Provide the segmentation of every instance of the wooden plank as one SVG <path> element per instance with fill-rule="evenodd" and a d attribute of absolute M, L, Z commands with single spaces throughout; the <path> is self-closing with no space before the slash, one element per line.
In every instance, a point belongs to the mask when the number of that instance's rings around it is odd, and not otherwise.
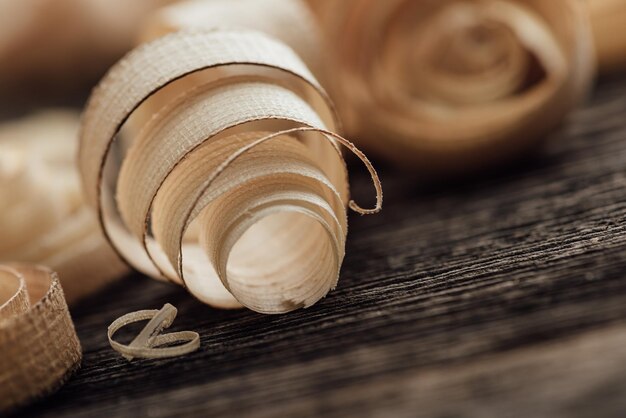
<path fill-rule="evenodd" d="M 135 276 L 90 299 L 73 312 L 85 353 L 82 369 L 55 395 L 21 412 L 27 416 L 180 416 L 184 414 L 266 416 L 289 415 L 368 416 L 623 416 L 626 404 L 626 200 L 626 80 L 604 81 L 586 107 L 574 115 L 559 136 L 529 161 L 458 184 L 429 185 L 389 168 L 383 170 L 386 204 L 382 216 L 352 217 L 347 254 L 338 289 L 313 308 L 282 316 L 265 316 L 245 311 L 222 312 L 203 306 L 178 288 Z M 199 331 L 202 337 L 201 350 L 182 359 L 126 362 L 108 347 L 105 328 L 113 319 L 132 310 L 158 307 L 168 301 L 180 309 L 173 329 Z M 354 177 L 356 198 L 367 199 L 372 190 L 364 174 Z"/>

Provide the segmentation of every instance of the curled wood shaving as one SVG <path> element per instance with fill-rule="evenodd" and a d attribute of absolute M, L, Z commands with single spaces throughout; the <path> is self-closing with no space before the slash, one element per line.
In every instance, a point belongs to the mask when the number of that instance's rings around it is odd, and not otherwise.
<path fill-rule="evenodd" d="M 58 388 L 81 363 L 81 348 L 64 297 L 63 292 L 56 273 L 42 267 L 12 264 L 0 267 L 0 354 L 0 413 L 12 409 L 34 398 L 42 396 Z"/>
<path fill-rule="evenodd" d="M 0 228 L 2 235 L 0 242 L 0 262 L 20 262 L 42 264 L 50 267 L 60 275 L 67 301 L 71 303 L 97 290 L 105 284 L 127 272 L 127 268 L 115 254 L 103 237 L 94 214 L 84 204 L 80 188 L 80 182 L 75 164 L 79 118 L 76 112 L 57 110 L 51 110 L 22 119 L 0 125 Z"/>
<path fill-rule="evenodd" d="M 382 207 L 382 192 L 379 178 L 369 161 L 354 145 L 337 134 L 339 125 L 329 98 L 299 57 L 281 42 L 260 33 L 233 29 L 204 32 L 185 32 L 169 35 L 137 48 L 111 69 L 94 91 L 83 116 L 80 138 L 79 163 L 87 199 L 97 210 L 107 238 L 130 264 L 148 275 L 184 285 L 195 297 L 211 305 L 227 308 L 244 306 L 262 313 L 280 313 L 312 305 L 335 287 L 344 255 L 347 230 L 346 206 L 361 214 L 377 213 Z M 339 146 L 347 148 L 364 163 L 372 177 L 376 192 L 376 205 L 367 210 L 349 199 L 347 171 Z"/>
<path fill-rule="evenodd" d="M 483 0 L 469 1 L 447 0 L 348 0 L 339 2 L 330 0 L 310 0 L 327 40 L 325 49 L 330 53 L 333 84 L 330 89 L 351 135 L 362 145 L 412 169 L 448 173 L 480 168 L 488 164 L 498 163 L 527 150 L 556 128 L 585 95 L 594 76 L 592 38 L 586 9 L 580 0 Z"/>
<path fill-rule="evenodd" d="M 146 310 L 134 312 L 124 315 L 116 320 L 109 326 L 107 334 L 111 347 L 129 361 L 135 358 L 155 359 L 181 356 L 197 350 L 200 346 L 199 334 L 191 331 L 185 331 L 166 334 L 159 334 L 165 329 L 170 327 L 177 315 L 177 309 L 170 304 L 165 304 L 161 310 Z M 113 339 L 114 334 L 126 325 L 149 319 L 148 323 L 129 345 L 119 343 Z M 160 346 L 174 344 L 181 342 L 185 343 L 167 347 Z"/>

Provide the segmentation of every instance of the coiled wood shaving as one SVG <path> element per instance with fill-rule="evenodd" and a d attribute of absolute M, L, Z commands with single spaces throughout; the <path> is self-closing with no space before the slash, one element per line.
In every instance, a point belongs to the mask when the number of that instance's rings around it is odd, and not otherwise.
<path fill-rule="evenodd" d="M 262 313 L 280 313 L 312 305 L 336 285 L 344 253 L 347 230 L 346 205 L 362 214 L 379 212 L 382 202 L 380 182 L 368 159 L 355 147 L 337 134 L 338 122 L 325 92 L 295 53 L 280 42 L 261 33 L 237 30 L 173 34 L 139 47 L 112 68 L 93 93 L 83 116 L 79 159 L 85 192 L 90 203 L 96 208 L 107 238 L 129 263 L 150 276 L 182 284 L 200 300 L 218 307 L 244 306 Z M 376 207 L 366 210 L 348 199 L 347 171 L 339 146 L 345 146 L 362 160 L 372 176 L 377 194 Z"/>
<path fill-rule="evenodd" d="M 15 264 L 0 266 L 0 354 L 0 412 L 5 412 L 23 404 L 28 401 L 57 389 L 70 374 L 79 367 L 82 355 L 80 345 L 64 297 L 57 275 L 46 268 Z"/>
<path fill-rule="evenodd" d="M 325 50 L 330 53 L 332 78 L 331 92 L 347 125 L 348 134 L 360 144 L 412 169 L 448 173 L 465 171 L 504 161 L 529 149 L 556 128 L 585 95 L 594 75 L 594 57 L 588 14 L 583 2 L 576 0 L 350 0 L 343 1 L 311 0 L 327 40 Z"/>

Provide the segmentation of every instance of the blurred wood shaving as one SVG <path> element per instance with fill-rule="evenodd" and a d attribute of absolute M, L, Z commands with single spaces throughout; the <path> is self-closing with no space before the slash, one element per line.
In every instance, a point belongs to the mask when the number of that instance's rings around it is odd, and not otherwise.
<path fill-rule="evenodd" d="M 626 22 L 626 2 L 622 0 L 585 0 L 590 11 L 596 54 L 600 71 L 606 74 L 621 72 L 626 71 L 626 36 L 624 33 L 624 29 Z"/>
<path fill-rule="evenodd" d="M 16 262 L 35 263 L 48 266 L 60 275 L 68 303 L 71 304 L 125 274 L 129 270 L 115 254 L 103 237 L 94 214 L 85 206 L 74 158 L 77 150 L 78 113 L 66 110 L 50 110 L 0 125 L 0 228 L 2 235 L 0 246 L 0 262 Z"/>
<path fill-rule="evenodd" d="M 325 51 L 329 52 L 330 89 L 351 136 L 359 139 L 358 144 L 410 169 L 448 175 L 502 163 L 529 150 L 561 124 L 564 118 L 586 95 L 594 78 L 594 54 L 588 13 L 583 2 L 576 0 L 492 0 L 486 1 L 376 0 L 310 1 L 326 38 Z"/>

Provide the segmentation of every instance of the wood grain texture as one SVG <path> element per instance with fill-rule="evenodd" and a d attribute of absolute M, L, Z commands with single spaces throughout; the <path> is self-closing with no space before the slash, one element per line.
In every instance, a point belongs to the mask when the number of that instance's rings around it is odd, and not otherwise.
<path fill-rule="evenodd" d="M 85 351 L 82 369 L 56 394 L 20 412 L 20 416 L 151 417 L 188 416 L 322 416 L 617 417 L 626 414 L 626 80 L 603 81 L 586 107 L 574 115 L 560 135 L 529 161 L 455 185 L 427 186 L 394 170 L 383 170 L 386 204 L 381 216 L 351 218 L 347 255 L 338 289 L 312 308 L 282 316 L 265 316 L 246 311 L 217 311 L 202 305 L 178 288 L 135 276 L 98 294 L 72 312 Z M 126 362 L 107 345 L 106 326 L 117 317 L 132 310 L 158 308 L 168 301 L 180 309 L 172 330 L 196 330 L 202 335 L 200 351 L 180 359 Z M 355 175 L 355 196 L 366 198 L 372 192 L 365 176 Z"/>

